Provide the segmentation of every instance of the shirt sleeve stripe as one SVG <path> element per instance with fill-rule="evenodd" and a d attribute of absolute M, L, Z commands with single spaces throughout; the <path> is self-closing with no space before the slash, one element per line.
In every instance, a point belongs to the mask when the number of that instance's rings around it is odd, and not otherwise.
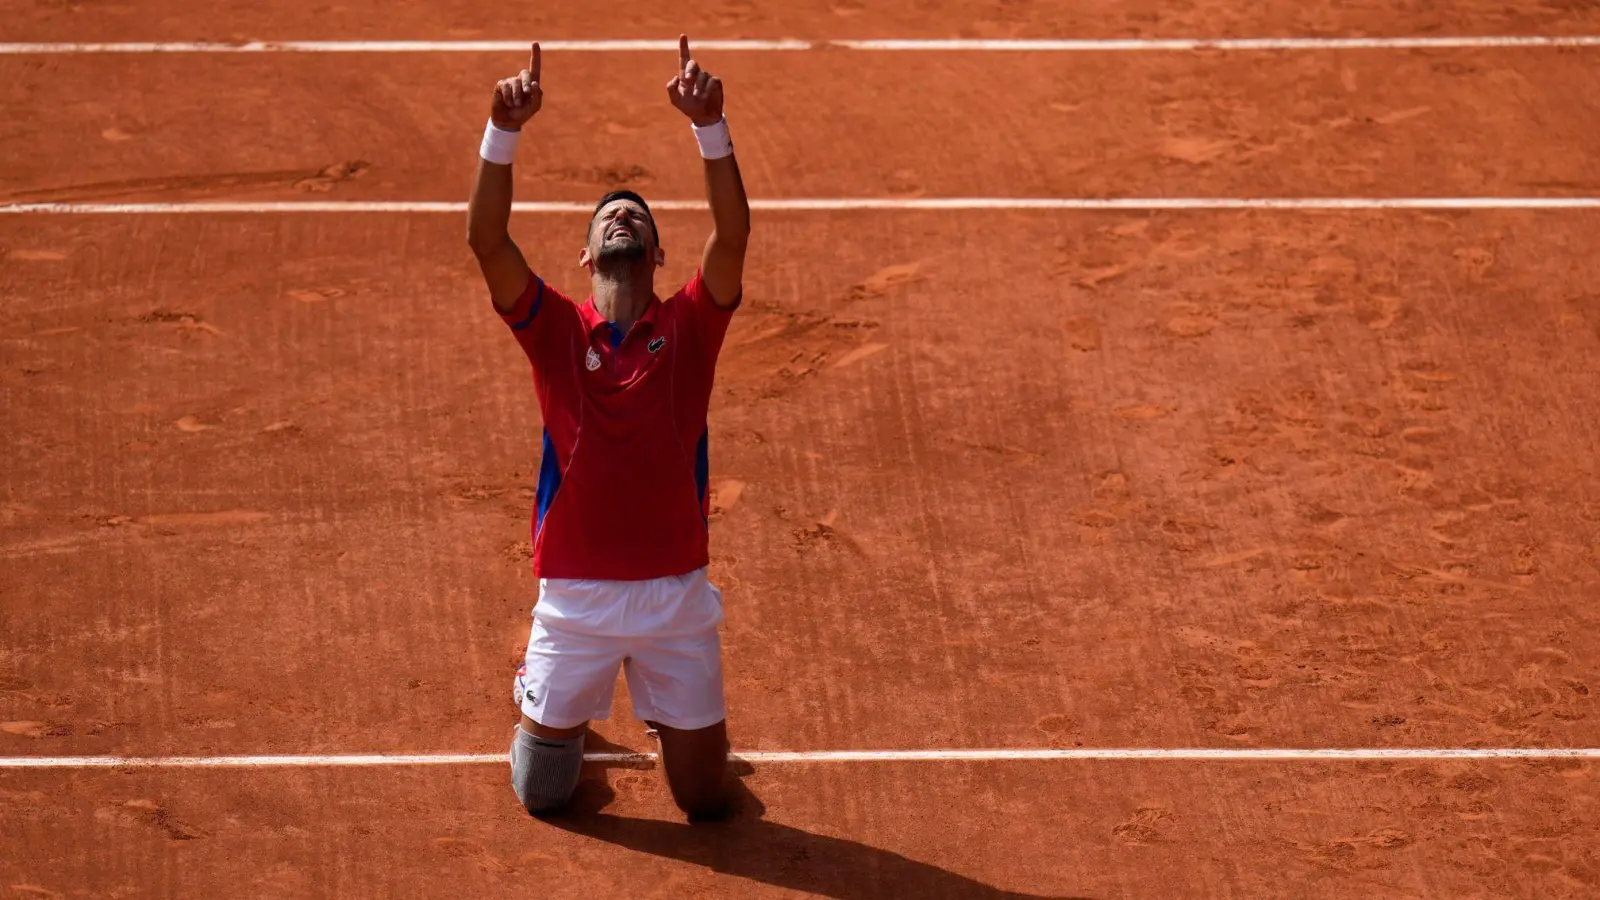
<path fill-rule="evenodd" d="M 544 288 L 542 280 L 535 274 L 536 292 L 534 300 L 530 305 L 528 314 L 522 321 L 511 325 L 512 330 L 516 331 L 525 329 L 530 326 L 540 309 L 542 303 Z"/>

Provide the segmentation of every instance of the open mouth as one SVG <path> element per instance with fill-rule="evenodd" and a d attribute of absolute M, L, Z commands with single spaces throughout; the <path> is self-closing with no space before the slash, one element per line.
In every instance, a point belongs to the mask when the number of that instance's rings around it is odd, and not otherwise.
<path fill-rule="evenodd" d="M 607 232 L 606 236 L 606 240 L 612 240 L 620 238 L 631 239 L 636 239 L 636 237 L 630 229 L 623 227 L 616 227 Z"/>

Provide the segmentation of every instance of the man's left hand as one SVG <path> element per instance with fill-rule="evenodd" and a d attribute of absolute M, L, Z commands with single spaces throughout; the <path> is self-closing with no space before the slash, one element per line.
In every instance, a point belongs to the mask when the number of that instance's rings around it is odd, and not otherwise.
<path fill-rule="evenodd" d="M 702 69 L 691 55 L 687 35 L 680 35 L 679 48 L 680 52 L 679 71 L 667 84 L 667 91 L 673 105 L 691 119 L 695 125 L 703 127 L 715 124 L 723 118 L 723 91 L 721 81 Z"/>

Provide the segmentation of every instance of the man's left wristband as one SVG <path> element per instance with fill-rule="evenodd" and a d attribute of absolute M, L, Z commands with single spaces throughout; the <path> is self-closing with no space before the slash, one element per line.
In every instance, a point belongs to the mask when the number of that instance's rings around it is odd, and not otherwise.
<path fill-rule="evenodd" d="M 733 145 L 728 130 L 727 121 L 725 116 L 717 122 L 707 126 L 694 125 L 691 121 L 691 126 L 698 143 L 701 154 L 704 159 L 711 160 L 724 158 L 733 154 Z"/>
<path fill-rule="evenodd" d="M 489 162 L 501 165 L 511 165 L 514 158 L 520 132 L 501 129 L 490 119 L 487 123 L 480 149 L 480 157 Z"/>

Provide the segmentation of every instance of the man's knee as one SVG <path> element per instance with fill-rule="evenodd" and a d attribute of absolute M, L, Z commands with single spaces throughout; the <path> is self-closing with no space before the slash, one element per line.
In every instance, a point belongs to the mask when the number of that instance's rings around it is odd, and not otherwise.
<path fill-rule="evenodd" d="M 727 767 L 729 746 L 725 723 L 720 722 L 712 726 L 693 730 L 684 730 L 668 727 L 661 727 L 662 754 L 667 778 L 675 803 L 691 822 L 716 821 L 727 818 L 729 807 Z"/>
<path fill-rule="evenodd" d="M 727 817 L 730 795 L 727 775 L 722 765 L 708 764 L 691 774 L 680 770 L 669 775 L 669 787 L 675 803 L 690 821 L 717 821 Z"/>
<path fill-rule="evenodd" d="M 517 797 L 530 814 L 544 814 L 558 811 L 567 803 L 577 785 L 583 760 L 584 735 L 564 739 L 540 737 L 526 732 L 519 725 L 511 749 L 512 783 Z"/>
<path fill-rule="evenodd" d="M 730 799 L 726 791 L 722 790 L 707 791 L 701 796 L 675 798 L 678 806 L 690 823 L 704 823 L 726 821 L 730 816 L 732 811 Z"/>

